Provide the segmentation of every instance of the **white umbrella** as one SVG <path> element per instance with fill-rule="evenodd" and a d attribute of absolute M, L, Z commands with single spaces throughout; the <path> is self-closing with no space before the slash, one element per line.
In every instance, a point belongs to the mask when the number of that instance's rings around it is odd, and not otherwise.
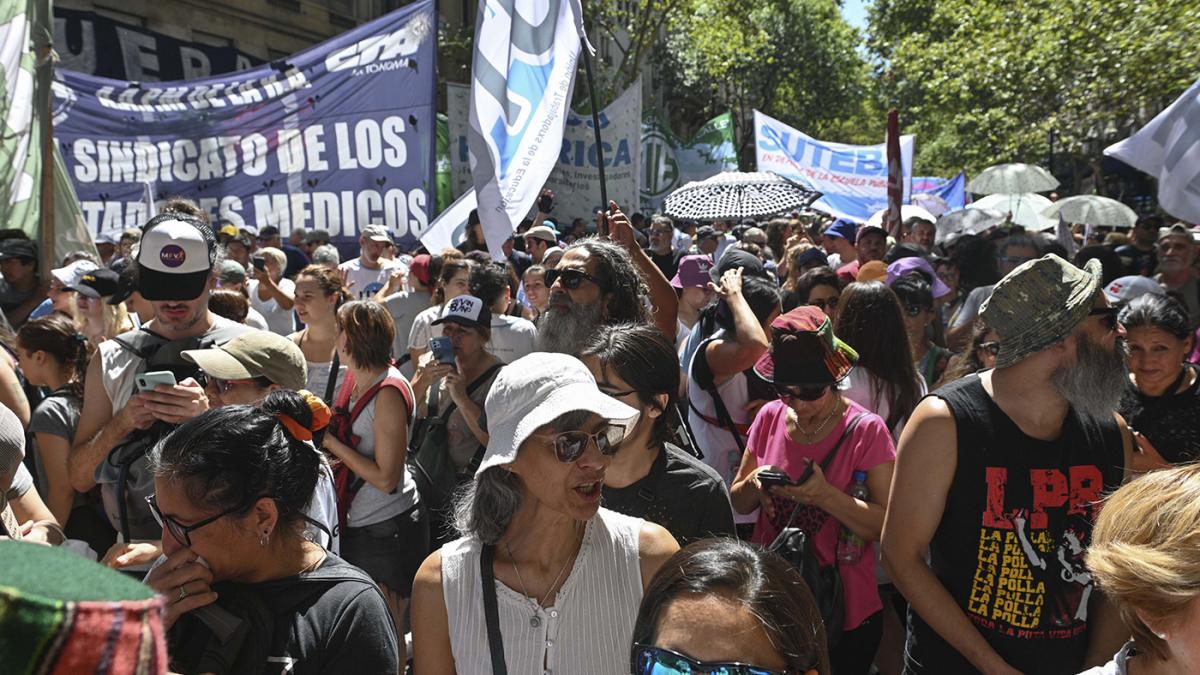
<path fill-rule="evenodd" d="M 1097 195 L 1082 195 L 1062 199 L 1041 212 L 1043 216 L 1052 217 L 1057 216 L 1066 222 L 1108 227 L 1127 228 L 1133 227 L 1137 220 L 1137 214 L 1128 206 L 1117 200 Z"/>
<path fill-rule="evenodd" d="M 937 218 L 931 213 L 920 206 L 914 205 L 901 205 L 901 221 L 906 220 L 910 218 L 915 217 L 932 222 L 936 222 Z M 882 227 L 888 210 L 885 208 L 872 215 L 866 222 L 864 226 Z"/>
<path fill-rule="evenodd" d="M 969 234 L 979 234 L 991 228 L 1001 225 L 1007 217 L 1004 213 L 990 209 L 980 208 L 969 208 L 955 211 L 942 216 L 936 221 L 937 230 L 935 239 L 936 243 L 941 244 L 948 242 L 954 237 Z"/>
<path fill-rule="evenodd" d="M 997 193 L 1010 194 L 1043 192 L 1055 189 L 1060 183 L 1050 172 L 1040 166 L 1018 163 L 1009 163 L 988 167 L 968 183 L 967 190 L 972 193 L 988 195 Z"/>
<path fill-rule="evenodd" d="M 1042 231 L 1053 228 L 1056 223 L 1055 219 L 1045 217 L 1041 213 L 1052 204 L 1048 198 L 1032 193 L 1023 194 L 992 194 L 975 201 L 968 205 L 967 209 L 990 209 L 1004 213 L 1011 222 L 1033 231 Z"/>
<path fill-rule="evenodd" d="M 911 195 L 910 200 L 911 204 L 922 207 L 934 216 L 939 217 L 945 214 L 951 210 L 949 206 L 944 199 L 939 196 L 928 193 L 916 193 Z"/>
<path fill-rule="evenodd" d="M 671 193 L 664 202 L 664 212 L 671 217 L 695 220 L 709 220 L 771 216 L 808 206 L 822 195 L 809 185 L 769 172 L 723 172 L 704 180 L 690 182 Z"/>

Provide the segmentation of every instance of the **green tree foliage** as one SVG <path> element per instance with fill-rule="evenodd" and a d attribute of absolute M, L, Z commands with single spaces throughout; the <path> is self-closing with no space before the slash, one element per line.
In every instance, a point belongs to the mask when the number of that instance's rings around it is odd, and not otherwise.
<path fill-rule="evenodd" d="M 661 62 L 670 115 L 685 131 L 701 121 L 728 109 L 734 114 L 737 141 L 744 166 L 753 155 L 753 109 L 758 109 L 817 136 L 830 129 L 846 130 L 846 121 L 866 113 L 867 69 L 863 56 L 856 51 L 861 36 L 842 17 L 836 0 L 690 0 L 689 10 L 678 12 L 671 21 Z"/>
<path fill-rule="evenodd" d="M 1052 133 L 1060 161 L 1069 162 L 1064 170 L 1077 177 L 1097 167 L 1104 146 L 1125 136 L 1156 114 L 1200 76 L 1200 45 L 1195 31 L 1200 22 L 1200 3 L 1189 0 L 876 0 L 871 10 L 868 47 L 877 60 L 876 81 L 883 104 L 901 107 L 906 133 L 917 134 L 917 164 L 922 172 L 949 174 L 964 168 L 971 172 L 1004 160 L 1045 163 Z"/>

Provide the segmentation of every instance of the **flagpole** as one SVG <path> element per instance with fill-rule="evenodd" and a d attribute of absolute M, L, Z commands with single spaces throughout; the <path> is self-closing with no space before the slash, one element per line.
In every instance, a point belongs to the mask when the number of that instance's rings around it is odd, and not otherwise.
<path fill-rule="evenodd" d="M 599 183 L 603 210 L 607 213 L 609 201 L 607 193 L 602 142 L 598 110 L 590 55 L 587 43 L 580 46 L 583 59 L 588 88 L 595 140 L 599 175 Z M 598 235 L 603 236 L 608 236 L 606 221 L 599 226 Z"/>

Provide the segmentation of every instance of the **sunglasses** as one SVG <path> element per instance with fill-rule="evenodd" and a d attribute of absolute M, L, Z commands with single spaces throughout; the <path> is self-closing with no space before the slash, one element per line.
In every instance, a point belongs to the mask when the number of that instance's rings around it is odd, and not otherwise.
<path fill-rule="evenodd" d="M 261 388 L 270 386 L 271 382 L 265 378 L 226 380 L 214 377 L 210 375 L 205 376 L 206 383 L 201 383 L 203 387 L 209 384 L 214 386 L 220 395 L 225 395 L 236 386 L 245 385 L 254 385 Z"/>
<path fill-rule="evenodd" d="M 607 285 L 599 279 L 580 270 L 574 269 L 550 269 L 545 271 L 544 276 L 544 282 L 547 287 L 552 287 L 556 280 L 561 280 L 561 284 L 565 289 L 572 290 L 578 289 L 582 284 L 584 280 L 590 281 L 598 286 L 603 290 L 608 290 Z"/>
<path fill-rule="evenodd" d="M 689 675 L 701 673 L 711 675 L 787 675 L 783 672 L 738 662 L 700 662 L 674 651 L 668 649 L 638 644 L 635 647 L 635 664 L 634 675 Z"/>
<path fill-rule="evenodd" d="M 981 343 L 978 348 L 994 357 L 997 356 L 1000 349 L 1000 343 L 995 341 Z"/>
<path fill-rule="evenodd" d="M 618 446 L 625 436 L 625 426 L 616 424 L 610 423 L 603 429 L 591 434 L 578 430 L 561 432 L 551 437 L 543 435 L 533 434 L 549 441 L 553 445 L 557 459 L 563 463 L 572 463 L 578 460 L 586 450 L 589 441 L 594 441 L 601 454 L 608 456 L 614 455 L 618 451 Z"/>
<path fill-rule="evenodd" d="M 1119 323 L 1118 318 L 1118 314 L 1121 308 L 1115 307 L 1103 307 L 1093 309 L 1089 312 L 1089 316 L 1100 316 L 1104 325 L 1109 332 L 1115 331 Z"/>
<path fill-rule="evenodd" d="M 931 311 L 931 308 L 920 305 L 909 304 L 905 306 L 905 313 L 910 317 L 915 317 L 920 315 L 921 313 Z"/>
<path fill-rule="evenodd" d="M 837 308 L 839 301 L 839 297 L 833 297 L 826 300 L 812 300 L 807 304 L 817 307 L 823 311 L 835 309 Z"/>
<path fill-rule="evenodd" d="M 816 387 L 805 387 L 777 385 L 773 385 L 778 397 L 782 399 L 790 399 L 810 402 L 820 399 L 829 389 L 828 385 Z"/>
<path fill-rule="evenodd" d="M 195 531 L 228 515 L 244 510 L 249 504 L 239 506 L 222 512 L 214 516 L 205 519 L 191 525 L 185 525 L 162 513 L 156 501 L 156 495 L 151 494 L 144 497 L 153 516 L 161 528 L 165 526 L 178 543 L 187 548 L 191 548 L 190 534 Z M 257 497 L 249 503 L 257 501 Z"/>

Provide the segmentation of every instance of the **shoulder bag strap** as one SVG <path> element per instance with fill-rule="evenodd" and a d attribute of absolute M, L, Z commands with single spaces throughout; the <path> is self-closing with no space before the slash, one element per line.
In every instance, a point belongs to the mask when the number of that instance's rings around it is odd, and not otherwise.
<path fill-rule="evenodd" d="M 491 544 L 482 546 L 480 558 L 481 577 L 488 644 L 491 657 L 493 675 L 507 675 L 502 638 L 499 624 L 497 595 L 493 568 L 494 548 Z"/>
<path fill-rule="evenodd" d="M 338 373 L 340 366 L 339 355 L 336 349 L 335 349 L 327 380 L 324 399 L 327 403 L 333 401 L 334 391 L 336 386 Z"/>
<path fill-rule="evenodd" d="M 740 454 L 745 452 L 745 444 L 732 419 L 717 388 L 714 375 L 708 362 L 706 352 L 707 348 L 714 338 L 709 337 L 698 346 L 696 356 L 700 361 L 693 366 L 693 380 L 705 390 L 713 401 L 717 419 L 731 434 Z"/>
<path fill-rule="evenodd" d="M 491 378 L 491 376 L 506 364 L 503 363 L 495 363 L 483 373 L 465 387 L 468 398 L 480 387 Z M 449 416 L 458 406 L 452 401 L 440 415 L 444 419 L 448 419 Z"/>

